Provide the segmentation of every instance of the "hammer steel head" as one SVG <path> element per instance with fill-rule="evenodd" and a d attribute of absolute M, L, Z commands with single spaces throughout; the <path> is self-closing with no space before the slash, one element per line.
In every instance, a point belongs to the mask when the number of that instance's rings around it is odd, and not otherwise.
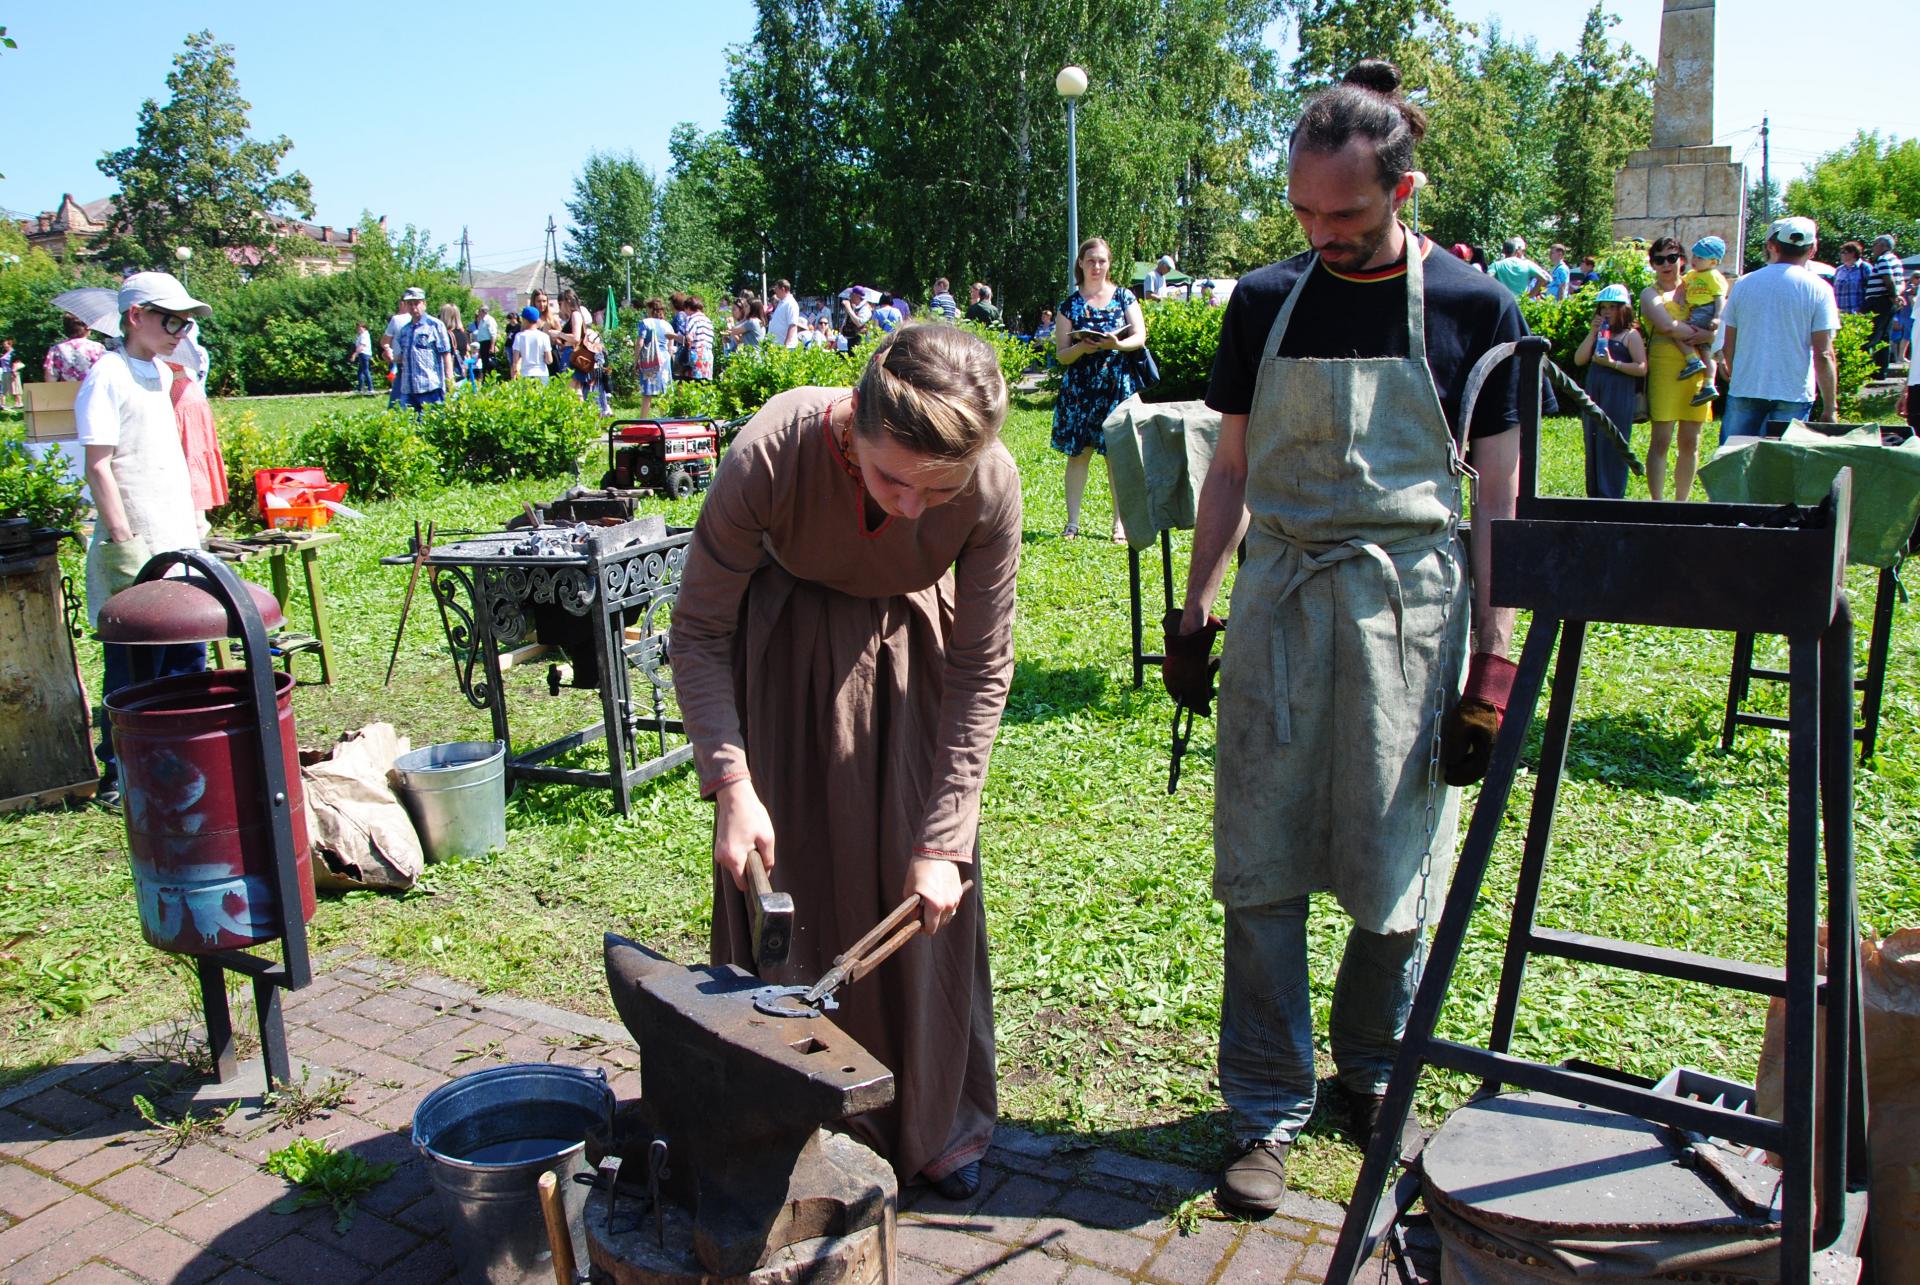
<path fill-rule="evenodd" d="M 751 945 L 757 971 L 784 964 L 788 960 L 794 915 L 794 904 L 790 895 L 784 892 L 770 892 L 750 895 Z"/>

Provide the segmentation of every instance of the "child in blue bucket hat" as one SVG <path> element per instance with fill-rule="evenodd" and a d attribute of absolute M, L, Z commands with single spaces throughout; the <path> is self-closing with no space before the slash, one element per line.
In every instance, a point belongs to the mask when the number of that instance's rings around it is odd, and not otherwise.
<path fill-rule="evenodd" d="M 1692 405 L 1702 405 L 1719 396 L 1716 384 L 1716 359 L 1713 353 L 1711 333 L 1718 324 L 1729 290 L 1727 279 L 1718 269 L 1726 253 L 1726 243 L 1719 236 L 1707 235 L 1697 240 L 1691 248 L 1690 269 L 1682 278 L 1681 287 L 1689 309 L 1687 321 L 1690 326 L 1710 332 L 1707 337 L 1690 342 L 1674 339 L 1667 340 L 1682 348 L 1689 358 L 1676 376 L 1682 380 L 1690 379 L 1704 371 L 1706 376 L 1705 382 L 1691 400 Z"/>

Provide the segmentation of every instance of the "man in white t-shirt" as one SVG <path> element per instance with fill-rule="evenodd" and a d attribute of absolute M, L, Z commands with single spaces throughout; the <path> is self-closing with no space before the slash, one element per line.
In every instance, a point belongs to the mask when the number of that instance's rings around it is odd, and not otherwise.
<path fill-rule="evenodd" d="M 1837 374 L 1833 340 L 1841 324 L 1832 287 L 1805 266 L 1817 248 L 1817 226 L 1812 219 L 1795 216 L 1773 222 L 1766 245 L 1769 265 L 1735 280 L 1725 305 L 1723 358 L 1732 371 L 1721 429 L 1722 444 L 1737 436 L 1761 436 L 1768 419 L 1808 420 L 1817 391 L 1827 422 L 1836 419 Z"/>
<path fill-rule="evenodd" d="M 800 344 L 801 316 L 798 302 L 793 296 L 790 282 L 786 279 L 778 279 L 771 288 L 775 305 L 767 326 L 767 336 L 772 343 L 789 348 L 797 348 Z"/>
<path fill-rule="evenodd" d="M 159 358 L 171 357 L 194 318 L 210 315 L 211 307 L 195 299 L 168 273 L 146 272 L 127 277 L 118 293 L 123 348 L 99 358 L 75 397 L 76 432 L 97 514 L 86 558 L 86 597 L 89 622 L 97 625 L 99 611 L 109 597 L 130 585 L 154 553 L 200 547 L 199 516 L 193 507 L 188 470 L 170 394 L 171 371 Z M 144 680 L 205 669 L 205 645 L 196 643 L 161 646 L 104 644 L 104 697 Z M 99 755 L 104 769 L 98 801 L 118 806 L 118 773 L 107 722 L 102 719 Z"/>

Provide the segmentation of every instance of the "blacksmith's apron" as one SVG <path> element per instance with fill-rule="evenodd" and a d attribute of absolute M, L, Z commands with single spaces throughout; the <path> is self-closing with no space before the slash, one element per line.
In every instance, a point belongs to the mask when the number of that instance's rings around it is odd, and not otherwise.
<path fill-rule="evenodd" d="M 1437 775 L 1437 727 L 1459 688 L 1468 624 L 1469 577 L 1457 529 L 1463 468 L 1426 360 L 1423 272 L 1418 239 L 1407 233 L 1408 356 L 1352 359 L 1283 358 L 1277 355 L 1296 305 L 1320 261 L 1312 259 L 1274 319 L 1259 366 L 1247 432 L 1247 557 L 1236 581 L 1221 663 L 1215 817 L 1215 897 L 1230 907 L 1265 905 L 1329 889 L 1361 929 L 1382 934 L 1410 931 L 1439 903 L 1450 868 L 1459 797 Z"/>

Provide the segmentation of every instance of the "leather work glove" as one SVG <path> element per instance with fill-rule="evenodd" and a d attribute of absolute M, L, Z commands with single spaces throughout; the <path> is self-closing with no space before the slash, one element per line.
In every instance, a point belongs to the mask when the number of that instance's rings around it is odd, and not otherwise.
<path fill-rule="evenodd" d="M 136 533 L 123 541 L 105 541 L 100 545 L 99 566 L 106 581 L 107 596 L 112 596 L 132 585 L 140 571 L 151 558 L 151 552 L 145 539 Z"/>
<path fill-rule="evenodd" d="M 1480 781 L 1489 769 L 1494 742 L 1510 698 L 1517 668 L 1513 662 L 1490 653 L 1475 653 L 1471 656 L 1466 682 L 1460 698 L 1446 716 L 1441 727 L 1441 764 L 1445 781 L 1449 786 L 1462 786 Z"/>
<path fill-rule="evenodd" d="M 1182 612 L 1175 608 L 1163 616 L 1164 654 L 1162 673 L 1166 689 L 1178 705 L 1191 709 L 1203 716 L 1210 716 L 1210 706 L 1218 663 L 1212 656 L 1214 640 L 1224 628 L 1224 622 L 1210 614 L 1200 628 L 1188 633 L 1180 632 Z"/>

